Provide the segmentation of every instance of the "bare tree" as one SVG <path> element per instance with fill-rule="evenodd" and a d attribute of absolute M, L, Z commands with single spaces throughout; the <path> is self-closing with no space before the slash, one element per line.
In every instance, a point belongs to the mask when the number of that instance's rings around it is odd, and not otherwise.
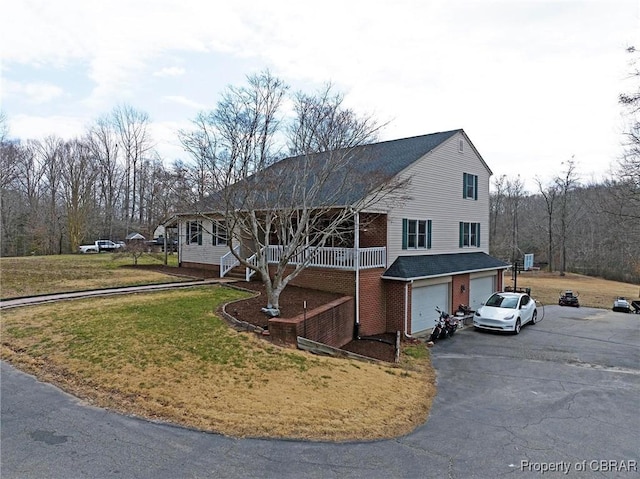
<path fill-rule="evenodd" d="M 511 220 L 511 261 L 516 263 L 521 253 L 518 243 L 519 239 L 518 235 L 519 227 L 519 211 L 521 202 L 524 195 L 524 184 L 519 175 L 514 179 L 507 179 L 505 187 L 508 207 Z"/>
<path fill-rule="evenodd" d="M 289 155 L 293 156 L 313 153 L 326 152 L 373 142 L 377 139 L 377 134 L 382 127 L 375 122 L 373 118 L 357 116 L 355 112 L 349 109 L 343 108 L 344 95 L 337 93 L 333 93 L 332 86 L 329 82 L 315 96 L 299 91 L 295 96 L 294 102 L 295 120 L 289 127 Z"/>
<path fill-rule="evenodd" d="M 126 218 L 126 231 L 133 220 L 137 220 L 141 224 L 144 217 L 141 202 L 141 198 L 144 192 L 144 181 L 141 181 L 141 176 L 144 172 L 143 165 L 147 154 L 152 147 L 151 139 L 148 132 L 149 120 L 148 114 L 137 110 L 127 105 L 120 105 L 112 111 L 112 120 L 119 137 L 119 148 L 124 158 L 124 207 Z"/>
<path fill-rule="evenodd" d="M 549 185 L 545 188 L 539 178 L 536 178 L 538 189 L 544 200 L 547 223 L 547 247 L 548 269 L 551 273 L 553 270 L 553 230 L 554 208 L 559 191 L 558 186 L 556 183 Z"/>
<path fill-rule="evenodd" d="M 564 276 L 566 271 L 567 263 L 567 254 L 568 228 L 576 211 L 570 211 L 569 205 L 570 203 L 570 196 L 572 192 L 578 185 L 578 179 L 576 171 L 576 164 L 573 157 L 566 162 L 566 169 L 563 175 L 556 177 L 554 181 L 559 194 L 560 208 L 560 251 L 561 255 L 560 260 L 560 275 Z"/>
<path fill-rule="evenodd" d="M 640 119 L 639 115 L 640 111 L 640 75 L 638 50 L 634 47 L 630 47 L 626 50 L 632 57 L 630 64 L 631 71 L 630 79 L 634 81 L 633 92 L 620 94 L 619 101 L 626 113 L 627 125 L 624 142 L 625 152 L 618 165 L 617 178 L 622 188 L 616 188 L 618 204 L 628 206 L 618 211 L 619 216 L 624 220 L 640 221 Z"/>
<path fill-rule="evenodd" d="M 17 140 L 10 140 L 6 116 L 3 112 L 0 112 L 0 243 L 2 255 L 16 255 L 20 253 L 20 243 L 25 244 L 20 240 L 27 237 L 24 231 L 25 227 L 29 223 L 26 219 L 30 211 L 25 200 L 25 195 L 22 187 L 24 174 L 33 171 L 34 161 L 29 165 L 28 159 L 34 160 L 31 152 Z M 35 189 L 34 197 L 38 196 L 39 179 L 29 175 L 29 179 L 24 182 Z"/>
<path fill-rule="evenodd" d="M 98 170 L 88 144 L 77 139 L 63 143 L 59 157 L 61 161 L 60 168 L 61 192 L 64 202 L 70 246 L 70 251 L 77 251 L 78 247 L 85 236 L 90 215 L 95 206 L 94 201 L 95 180 L 98 174 Z"/>
<path fill-rule="evenodd" d="M 490 200 L 491 224 L 490 233 L 491 239 L 495 237 L 497 233 L 498 218 L 504 211 L 504 205 L 505 187 L 506 175 L 502 175 L 495 178 L 493 182 L 494 186 L 494 191 L 491 196 Z"/>
<path fill-rule="evenodd" d="M 212 221 L 224 219 L 230 247 L 239 262 L 260 274 L 267 293 L 267 308 L 277 315 L 279 308 L 279 297 L 284 288 L 310 264 L 318 250 L 331 240 L 353 234 L 354 217 L 374 205 L 402 201 L 406 181 L 393 181 L 381 172 L 362 175 L 356 167 L 367 162 L 366 147 L 354 147 L 374 138 L 379 126 L 369 117 L 362 118 L 343 106 L 341 96 L 332 94 L 329 88 L 314 96 L 299 94 L 294 96 L 294 114 L 284 121 L 283 104 L 288 87 L 268 72 L 248 77 L 248 86 L 239 88 L 229 88 L 213 113 L 208 116 L 211 128 L 216 131 L 215 178 L 217 185 L 215 198 L 222 206 L 221 218 L 211 217 Z M 299 155 L 278 161 L 282 147 L 277 139 L 288 134 L 290 151 Z M 240 243 L 248 250 L 243 252 L 234 247 Z"/>
<path fill-rule="evenodd" d="M 101 116 L 90 127 L 87 134 L 87 139 L 92 155 L 95 159 L 99 170 L 97 180 L 97 185 L 99 192 L 99 202 L 102 207 L 102 224 L 100 236 L 113 239 L 118 213 L 117 209 L 121 198 L 123 171 L 118 161 L 118 151 L 117 134 L 113 127 L 113 123 L 108 116 Z"/>
<path fill-rule="evenodd" d="M 198 202 L 204 200 L 207 196 L 213 192 L 217 185 L 215 184 L 214 177 L 216 173 L 216 155 L 217 145 L 216 132 L 213 127 L 214 121 L 210 116 L 212 113 L 200 112 L 192 122 L 194 126 L 189 130 L 179 130 L 178 136 L 185 151 L 189 153 L 193 161 L 190 165 L 185 165 L 185 171 L 190 181 L 195 187 Z"/>
<path fill-rule="evenodd" d="M 60 185 L 60 152 L 63 142 L 62 138 L 52 135 L 50 135 L 40 142 L 33 142 L 36 147 L 43 174 L 44 188 L 46 192 L 46 200 L 43 212 L 44 216 L 43 222 L 46 230 L 43 232 L 41 241 L 45 254 L 57 253 L 61 253 L 62 240 L 64 233 L 64 222 L 63 213 L 59 207 Z"/>

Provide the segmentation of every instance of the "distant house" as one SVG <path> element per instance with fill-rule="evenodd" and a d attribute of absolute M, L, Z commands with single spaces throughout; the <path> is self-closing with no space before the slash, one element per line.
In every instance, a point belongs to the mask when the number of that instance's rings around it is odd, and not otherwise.
<path fill-rule="evenodd" d="M 460 129 L 355 147 L 362 149 L 368 160 L 358 164 L 362 175 L 382 169 L 393 177 L 410 179 L 407 195 L 411 200 L 383 211 L 363 211 L 353 222 L 353 239 L 347 244 L 325 248 L 316 261 L 290 284 L 343 294 L 354 297 L 354 320 L 361 335 L 401 331 L 406 335 L 412 335 L 432 328 L 438 316 L 435 307 L 450 311 L 462 303 L 475 309 L 493 292 L 503 287 L 503 272 L 509 265 L 489 255 L 489 186 L 491 171 L 464 131 Z M 230 256 L 223 224 L 210 219 L 218 213 L 213 206 L 206 214 L 186 213 L 174 216 L 179 234 L 179 264 L 184 267 L 216 269 L 222 276 L 228 273 L 226 262 Z M 369 193 L 365 191 L 353 191 L 354 198 Z"/>
<path fill-rule="evenodd" d="M 133 232 L 133 233 L 128 234 L 125 239 L 127 242 L 134 241 L 143 241 L 146 239 L 142 234 Z"/>

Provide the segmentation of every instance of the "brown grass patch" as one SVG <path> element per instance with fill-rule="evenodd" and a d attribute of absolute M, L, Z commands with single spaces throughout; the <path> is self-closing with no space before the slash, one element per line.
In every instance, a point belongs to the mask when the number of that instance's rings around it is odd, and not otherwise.
<path fill-rule="evenodd" d="M 519 273 L 517 284 L 518 288 L 531 287 L 531 296 L 545 304 L 557 304 L 560 293 L 565 290 L 571 290 L 579 294 L 579 301 L 581 306 L 608 309 L 612 308 L 614 299 L 620 295 L 631 299 L 640 297 L 640 286 L 626 283 L 611 281 L 593 277 L 569 273 L 561 277 L 559 273 L 533 272 Z M 505 284 L 513 286 L 513 282 L 509 280 Z"/>
<path fill-rule="evenodd" d="M 68 302 L 10 310 L 2 314 L 2 358 L 99 406 L 237 437 L 272 437 L 338 441 L 389 438 L 406 434 L 425 421 L 435 392 L 435 380 L 427 350 L 423 344 L 412 346 L 401 367 L 314 356 L 304 352 L 276 347 L 250 333 L 240 333 L 229 328 L 212 313 L 221 304 L 242 294 L 228 288 L 217 287 Z"/>
<path fill-rule="evenodd" d="M 150 264 L 161 264 L 157 257 L 149 255 L 140 259 L 141 268 L 132 268 L 132 259 L 124 256 L 104 253 L 102 254 L 85 254 L 46 256 L 0 258 L 0 297 L 4 299 L 9 298 L 83 290 L 100 289 L 114 287 L 181 281 L 185 279 L 147 269 L 143 266 Z M 176 262 L 175 256 L 171 261 Z"/>

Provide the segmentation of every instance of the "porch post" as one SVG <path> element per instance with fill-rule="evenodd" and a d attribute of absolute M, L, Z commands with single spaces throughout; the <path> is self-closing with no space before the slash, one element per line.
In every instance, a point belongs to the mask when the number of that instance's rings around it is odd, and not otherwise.
<path fill-rule="evenodd" d="M 359 214 L 360 213 L 356 212 L 354 220 L 354 225 L 355 229 L 354 236 L 354 251 L 355 255 L 354 259 L 355 273 L 355 308 L 356 306 L 355 315 L 357 336 L 360 337 L 360 319 L 359 315 L 360 311 L 359 302 L 360 291 L 359 278 L 359 269 L 360 264 L 359 247 Z"/>

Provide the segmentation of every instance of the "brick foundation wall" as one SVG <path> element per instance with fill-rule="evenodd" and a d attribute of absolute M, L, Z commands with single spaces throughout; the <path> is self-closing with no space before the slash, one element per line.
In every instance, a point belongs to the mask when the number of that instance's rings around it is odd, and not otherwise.
<path fill-rule="evenodd" d="M 380 277 L 383 273 L 385 269 L 379 268 L 373 269 L 361 270 L 359 274 L 360 290 L 359 312 L 360 322 L 360 328 L 359 335 L 366 336 L 381 334 L 387 332 L 386 307 L 386 298 L 384 292 L 384 284 Z"/>
<path fill-rule="evenodd" d="M 342 294 L 349 296 L 355 296 L 355 271 L 346 271 L 334 269 L 314 268 L 309 267 L 303 271 L 293 280 L 289 284 L 295 286 Z M 287 268 L 287 273 L 290 271 Z"/>
<path fill-rule="evenodd" d="M 353 337 L 355 319 L 354 314 L 354 299 L 350 297 L 344 297 L 293 318 L 273 318 L 269 320 L 269 332 L 273 341 L 280 344 L 291 345 L 296 345 L 298 336 L 339 348 L 351 341 Z"/>
<path fill-rule="evenodd" d="M 384 286 L 386 302 L 386 331 L 391 332 L 400 331 L 404 333 L 405 310 L 410 316 L 411 301 L 410 290 L 410 285 L 404 282 L 396 281 L 384 281 Z M 408 304 L 405 305 L 405 285 L 408 289 Z"/>
<path fill-rule="evenodd" d="M 452 277 L 452 298 L 451 311 L 446 311 L 449 313 L 453 313 L 458 307 L 461 304 L 469 305 L 469 296 L 470 278 L 470 274 L 466 274 L 456 275 Z M 462 292 L 462 286 L 465 289 Z"/>
<path fill-rule="evenodd" d="M 362 214 L 360 220 L 361 226 L 359 240 L 359 244 L 361 248 L 381 247 L 386 246 L 387 236 L 387 216 L 382 214 Z"/>
<path fill-rule="evenodd" d="M 179 267 L 199 269 L 210 271 L 216 271 L 218 274 L 220 270 L 220 266 L 216 264 L 199 263 L 193 262 L 186 262 L 184 261 L 179 264 Z"/>

